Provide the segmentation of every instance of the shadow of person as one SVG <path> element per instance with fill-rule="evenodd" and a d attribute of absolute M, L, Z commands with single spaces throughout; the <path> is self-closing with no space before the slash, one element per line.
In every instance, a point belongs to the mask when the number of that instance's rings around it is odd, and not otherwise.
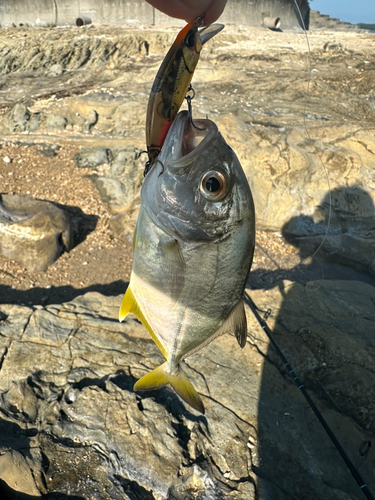
<path fill-rule="evenodd" d="M 359 449 L 364 442 L 370 442 L 375 433 L 375 388 L 373 370 L 375 359 L 375 280 L 375 234 L 374 204 L 369 194 L 359 186 L 337 188 L 323 198 L 315 213 L 292 218 L 283 228 L 283 236 L 300 250 L 301 261 L 312 257 L 319 247 L 320 276 L 307 274 L 313 263 L 304 265 L 306 273 L 303 280 L 296 280 L 295 269 L 272 271 L 274 279 L 268 289 L 256 287 L 249 293 L 262 315 L 271 308 L 270 324 L 274 338 L 295 372 L 290 376 L 290 367 L 284 363 L 272 347 L 261 349 L 259 338 L 265 341 L 260 326 L 250 334 L 250 340 L 264 356 L 258 411 L 258 457 L 252 457 L 252 467 L 258 479 L 258 494 L 262 499 L 283 500 L 288 498 L 310 500 L 329 498 L 335 500 L 363 498 L 363 494 L 317 419 L 293 381 L 293 376 L 298 376 L 354 464 L 358 466 L 370 490 L 375 491 L 375 458 L 369 454 L 362 458 Z M 321 242 L 327 232 L 327 236 L 322 247 Z"/>
<path fill-rule="evenodd" d="M 347 187 L 337 187 L 325 195 L 312 216 L 308 215 L 303 215 L 291 218 L 282 228 L 282 233 L 286 241 L 299 249 L 301 260 L 314 256 L 319 249 L 319 258 L 327 262 L 343 265 L 375 278 L 375 210 L 373 201 L 369 193 L 358 185 Z"/>

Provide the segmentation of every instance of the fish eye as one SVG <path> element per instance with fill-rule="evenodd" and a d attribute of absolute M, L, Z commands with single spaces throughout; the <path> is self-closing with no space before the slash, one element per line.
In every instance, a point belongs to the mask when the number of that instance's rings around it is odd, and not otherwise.
<path fill-rule="evenodd" d="M 225 176 L 221 172 L 217 171 L 208 171 L 202 178 L 200 184 L 200 190 L 204 197 L 210 201 L 216 202 L 220 200 L 225 197 L 228 191 L 228 182 Z"/>
<path fill-rule="evenodd" d="M 192 48 L 195 44 L 195 33 L 193 30 L 188 36 L 186 40 L 186 45 L 190 48 Z"/>

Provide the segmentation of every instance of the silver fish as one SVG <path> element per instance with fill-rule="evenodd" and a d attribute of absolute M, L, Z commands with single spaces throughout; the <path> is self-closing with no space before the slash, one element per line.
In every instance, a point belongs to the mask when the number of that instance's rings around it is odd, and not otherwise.
<path fill-rule="evenodd" d="M 247 326 L 242 296 L 252 261 L 255 241 L 255 214 L 252 196 L 246 177 L 234 152 L 226 143 L 214 122 L 207 120 L 195 120 L 192 127 L 187 110 L 178 114 L 169 131 L 158 159 L 146 177 L 141 192 L 141 205 L 134 238 L 134 254 L 131 278 L 120 309 L 120 322 L 131 312 L 142 322 L 165 357 L 166 362 L 137 381 L 134 390 L 150 390 L 169 384 L 188 404 L 204 414 L 203 402 L 180 366 L 183 359 L 197 351 L 221 334 L 234 333 L 241 347 L 246 344 Z"/>

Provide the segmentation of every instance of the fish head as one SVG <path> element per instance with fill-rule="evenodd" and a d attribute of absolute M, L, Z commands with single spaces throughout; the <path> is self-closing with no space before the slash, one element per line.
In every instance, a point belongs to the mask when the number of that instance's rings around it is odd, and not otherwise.
<path fill-rule="evenodd" d="M 191 121 L 187 110 L 178 114 L 169 131 L 160 154 L 153 167 L 146 177 L 141 192 L 142 203 L 153 222 L 171 236 L 186 241 L 218 241 L 231 235 L 245 219 L 252 227 L 254 223 L 254 206 L 248 182 L 236 155 L 223 138 L 214 122 L 207 119 Z"/>

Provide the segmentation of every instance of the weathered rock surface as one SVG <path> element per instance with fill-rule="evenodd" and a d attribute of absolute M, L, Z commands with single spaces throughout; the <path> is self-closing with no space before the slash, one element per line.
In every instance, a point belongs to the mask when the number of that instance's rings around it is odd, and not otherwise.
<path fill-rule="evenodd" d="M 82 168 L 90 168 L 97 167 L 101 165 L 110 163 L 111 159 L 111 152 L 107 148 L 101 147 L 87 147 L 81 149 L 74 157 L 77 167 Z"/>
<path fill-rule="evenodd" d="M 217 123 L 226 140 L 237 153 L 251 185 L 256 208 L 258 227 L 284 233 L 287 238 L 303 244 L 305 254 L 314 252 L 325 232 L 329 215 L 329 192 L 340 193 L 339 210 L 333 202 L 330 229 L 323 251 L 327 257 L 374 274 L 374 215 L 369 205 L 364 213 L 360 205 L 375 203 L 375 142 L 373 132 L 375 117 L 373 84 L 375 67 L 372 35 L 352 33 L 309 32 L 311 52 L 309 57 L 305 39 L 298 34 L 267 31 L 229 26 L 204 49 L 194 77 L 195 98 L 193 102 L 194 116 L 209 116 Z M 174 37 L 176 30 L 103 27 L 80 30 L 25 30 L 20 28 L 4 32 L 0 52 L 1 94 L 7 97 L 0 104 L 4 109 L 0 122 L 0 135 L 10 138 L 24 134 L 35 138 L 46 133 L 53 141 L 86 139 L 79 165 L 107 165 L 99 174 L 96 184 L 113 214 L 121 213 L 137 193 L 140 186 L 143 157 L 135 164 L 132 153 L 145 149 L 144 132 L 147 101 L 151 84 L 162 59 Z M 97 149 L 94 157 L 84 158 L 84 148 Z M 352 194 L 355 190 L 362 200 L 354 207 Z M 345 214 L 351 219 L 349 230 L 342 221 Z M 125 226 L 114 235 L 130 234 Z M 98 158 L 99 149 L 110 153 Z M 312 69 L 308 87 L 309 65 Z"/>
<path fill-rule="evenodd" d="M 326 260 L 351 267 L 370 276 L 375 277 L 375 209 L 373 200 L 367 191 L 358 185 L 344 186 L 333 189 L 321 202 L 312 216 L 303 215 L 294 217 L 285 224 L 282 231 L 285 239 L 300 249 L 302 258 L 312 255 L 320 245 L 325 235 L 327 235 L 320 251 Z"/>
<path fill-rule="evenodd" d="M 69 217 L 64 211 L 49 202 L 36 200 L 27 196 L 13 195 L 2 195 L 0 199 L 0 252 L 2 256 L 16 261 L 30 271 L 43 271 L 58 258 L 64 250 L 69 251 L 73 245 L 73 231 Z"/>
<path fill-rule="evenodd" d="M 33 308 L 5 305 L 0 306 L 0 492 L 7 487 L 12 500 L 20 488 L 28 499 L 47 492 L 60 499 L 201 500 L 361 499 L 362 494 L 273 351 L 249 311 L 249 342 L 242 352 L 231 337 L 220 338 L 187 361 L 189 374 L 205 401 L 207 417 L 196 416 L 168 389 L 136 396 L 132 390 L 134 380 L 159 364 L 162 357 L 141 325 L 132 319 L 121 325 L 116 321 L 121 297 L 108 298 L 91 293 L 66 304 Z M 228 143 L 236 150 L 254 192 L 258 226 L 281 234 L 300 249 L 302 257 L 312 255 L 327 229 L 331 192 L 332 210 L 328 237 L 320 255 L 371 274 L 374 267 L 375 144 L 372 131 L 375 121 L 373 36 L 345 33 L 310 33 L 312 79 L 308 88 L 307 44 L 301 35 L 254 30 L 237 26 L 227 29 L 204 49 L 194 79 L 193 117 L 208 116 L 216 122 Z M 114 217 L 109 223 L 117 237 L 129 240 L 135 224 L 144 158 L 134 161 L 134 152 L 145 149 L 144 132 L 147 101 L 151 82 L 177 31 L 152 28 L 123 30 L 111 26 L 84 30 L 20 29 L 0 31 L 0 139 L 6 141 L 80 144 L 83 164 L 94 170 L 90 175 Z M 250 291 L 260 310 L 273 309 L 269 322 L 280 345 L 373 492 L 375 488 L 373 455 L 359 456 L 361 442 L 374 439 L 374 287 L 353 281 L 315 281 L 305 286 L 284 282 L 269 290 Z M 106 154 L 87 161 L 94 149 Z M 53 147 L 41 147 L 47 156 L 56 154 Z M 16 157 L 11 155 L 11 168 L 18 169 Z M 0 301 L 6 303 L 6 289 Z"/>
<path fill-rule="evenodd" d="M 329 498 L 335 500 L 362 498 L 362 493 L 277 357 L 249 309 L 249 342 L 241 351 L 232 336 L 221 337 L 188 360 L 186 370 L 203 398 L 207 410 L 205 418 L 188 409 L 169 388 L 135 395 L 132 388 L 135 380 L 161 362 L 161 355 L 141 324 L 131 317 L 121 324 L 117 320 L 121 297 L 105 297 L 97 293 L 88 293 L 68 303 L 34 308 L 4 304 L 0 306 L 0 350 L 1 354 L 0 401 L 0 476 L 11 488 L 32 495 L 59 492 L 66 495 L 59 498 L 148 500 L 237 499 L 249 500 L 259 498 L 272 500 Z M 360 442 L 373 438 L 375 429 L 374 388 L 373 384 L 375 351 L 374 328 L 375 291 L 372 286 L 358 282 L 318 281 L 304 286 L 282 281 L 273 289 L 248 292 L 260 310 L 273 309 L 269 321 L 277 340 L 352 459 L 357 461 Z M 370 454 L 360 469 L 369 486 L 375 486 L 374 457 Z"/>

